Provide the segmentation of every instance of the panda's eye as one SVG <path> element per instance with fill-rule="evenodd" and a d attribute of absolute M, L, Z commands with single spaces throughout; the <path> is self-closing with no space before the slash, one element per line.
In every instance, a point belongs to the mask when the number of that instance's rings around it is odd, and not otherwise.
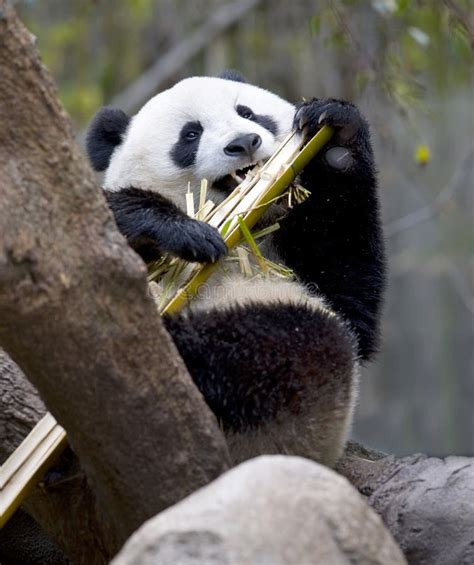
<path fill-rule="evenodd" d="M 184 124 L 180 131 L 179 138 L 182 142 L 191 142 L 195 141 L 199 139 L 203 131 L 203 128 L 199 121 L 191 122 L 191 121 Z"/>
<path fill-rule="evenodd" d="M 255 116 L 252 110 L 246 106 L 240 105 L 238 106 L 237 107 L 237 112 L 242 118 L 250 120 L 254 120 Z"/>

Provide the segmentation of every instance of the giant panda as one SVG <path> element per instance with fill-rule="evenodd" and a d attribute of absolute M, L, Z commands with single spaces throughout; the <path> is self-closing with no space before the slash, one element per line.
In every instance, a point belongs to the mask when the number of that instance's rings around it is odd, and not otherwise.
<path fill-rule="evenodd" d="M 375 167 L 367 122 L 353 104 L 335 99 L 311 99 L 295 106 L 273 93 L 248 83 L 237 71 L 227 71 L 219 77 L 190 77 L 151 98 L 133 118 L 116 108 L 101 108 L 91 123 L 87 138 L 87 151 L 94 169 L 105 172 L 103 188 L 118 227 L 129 243 L 147 262 L 169 254 L 194 262 L 213 262 L 223 257 L 228 249 L 216 229 L 185 214 L 185 194 L 189 187 L 198 189 L 202 178 L 208 179 L 210 199 L 220 202 L 236 187 L 236 174 L 269 157 L 293 127 L 311 137 L 324 123 L 333 126 L 336 132 L 329 144 L 301 173 L 299 181 L 311 194 L 307 200 L 283 212 L 279 229 L 266 239 L 263 253 L 294 270 L 294 280 L 247 281 L 240 272 L 215 275 L 209 282 L 211 289 L 180 313 L 163 319 L 193 379 L 224 430 L 234 463 L 259 455 L 279 453 L 299 455 L 333 466 L 343 451 L 351 425 L 358 386 L 359 365 L 372 357 L 377 348 L 379 320 L 385 277 L 384 245 L 381 231 Z"/>

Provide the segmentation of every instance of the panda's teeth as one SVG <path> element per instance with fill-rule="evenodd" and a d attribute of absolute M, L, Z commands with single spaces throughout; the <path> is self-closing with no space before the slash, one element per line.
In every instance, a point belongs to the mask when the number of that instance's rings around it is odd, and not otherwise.
<path fill-rule="evenodd" d="M 235 172 L 231 173 L 230 174 L 230 175 L 234 180 L 240 184 L 241 180 L 243 180 L 243 179 L 239 177 L 239 175 Z"/>

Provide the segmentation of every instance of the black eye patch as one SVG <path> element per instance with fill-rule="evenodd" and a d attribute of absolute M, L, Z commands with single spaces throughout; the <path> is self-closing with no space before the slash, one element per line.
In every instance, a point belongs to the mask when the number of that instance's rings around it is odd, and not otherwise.
<path fill-rule="evenodd" d="M 189 121 L 183 126 L 180 132 L 178 141 L 173 146 L 170 152 L 170 155 L 174 163 L 180 168 L 185 168 L 190 166 L 194 163 L 203 129 L 199 122 L 193 122 Z"/>
<path fill-rule="evenodd" d="M 264 115 L 260 115 L 256 114 L 248 107 L 244 105 L 238 105 L 236 108 L 237 113 L 242 117 L 258 124 L 266 129 L 276 136 L 278 132 L 278 127 L 276 123 L 270 116 Z"/>

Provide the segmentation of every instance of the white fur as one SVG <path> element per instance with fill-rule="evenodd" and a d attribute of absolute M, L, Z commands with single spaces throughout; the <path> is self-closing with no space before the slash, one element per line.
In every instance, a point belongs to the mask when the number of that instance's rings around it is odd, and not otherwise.
<path fill-rule="evenodd" d="M 328 314 L 333 315 L 321 297 L 309 294 L 303 285 L 295 280 L 274 277 L 270 278 L 263 278 L 257 277 L 249 278 L 239 272 L 239 268 L 229 277 L 229 267 L 226 265 L 226 270 L 218 269 L 207 284 L 203 284 L 199 290 L 197 298 L 190 302 L 190 308 L 197 310 L 207 310 L 213 308 L 224 308 L 228 306 L 245 305 L 257 302 L 262 304 L 279 303 L 302 305 L 308 306 L 316 310 L 325 310 Z"/>
<path fill-rule="evenodd" d="M 237 137 L 248 133 L 257 133 L 262 139 L 262 143 L 254 157 L 255 161 L 268 158 L 291 129 L 295 110 L 294 106 L 271 92 L 249 84 L 216 78 L 204 77 L 192 77 L 181 81 L 169 89 L 153 97 L 132 119 L 122 143 L 115 149 L 105 176 L 104 189 L 114 191 L 130 186 L 158 191 L 184 209 L 188 182 L 196 195 L 202 178 L 206 178 L 210 184 L 215 180 L 249 164 L 248 157 L 238 158 L 226 155 L 224 149 L 228 143 Z M 228 304 L 245 304 L 249 302 L 265 302 L 307 303 L 316 309 L 326 309 L 321 299 L 310 295 L 302 285 L 293 280 L 277 280 L 246 279 L 241 275 L 239 265 L 218 269 L 201 289 L 199 294 L 192 302 L 191 307 L 201 309 L 218 308 Z M 183 125 L 191 121 L 199 121 L 203 129 L 194 165 L 182 169 L 174 163 L 170 154 L 171 149 L 178 140 Z M 270 116 L 277 126 L 279 131 L 276 136 L 257 123 L 239 116 L 236 109 L 238 105 L 248 106 L 255 114 Z M 262 252 L 277 263 L 279 259 L 269 239 L 262 248 Z M 207 196 L 216 202 L 223 198 L 222 192 L 210 189 Z"/>
<path fill-rule="evenodd" d="M 244 461 L 262 454 L 279 454 L 296 455 L 312 459 L 332 468 L 342 455 L 349 436 L 358 395 L 360 372 L 359 364 L 355 362 L 352 372 L 343 379 L 339 378 L 330 381 L 326 386 L 307 389 L 303 413 L 298 414 L 282 411 L 276 419 L 255 430 L 241 433 L 228 433 L 226 439 L 233 464 L 236 465 Z"/>
<path fill-rule="evenodd" d="M 133 117 L 122 144 L 115 149 L 105 176 L 104 189 L 117 190 L 129 186 L 134 186 L 158 191 L 182 207 L 185 203 L 185 195 L 189 182 L 192 189 L 196 189 L 204 177 L 210 184 L 215 180 L 250 164 L 248 158 L 238 158 L 226 155 L 223 148 L 238 136 L 255 132 L 262 138 L 262 144 L 254 156 L 254 161 L 268 158 L 291 129 L 294 112 L 294 106 L 271 92 L 248 84 L 216 78 L 192 77 L 181 81 L 171 88 L 155 96 Z M 194 165 L 184 169 L 177 167 L 170 155 L 170 150 L 177 141 L 182 126 L 189 121 L 200 121 L 203 131 Z M 277 136 L 258 124 L 238 115 L 236 109 L 237 105 L 249 106 L 255 114 L 269 115 L 276 122 L 279 131 Z M 222 198 L 222 194 L 211 194 L 212 199 Z"/>

